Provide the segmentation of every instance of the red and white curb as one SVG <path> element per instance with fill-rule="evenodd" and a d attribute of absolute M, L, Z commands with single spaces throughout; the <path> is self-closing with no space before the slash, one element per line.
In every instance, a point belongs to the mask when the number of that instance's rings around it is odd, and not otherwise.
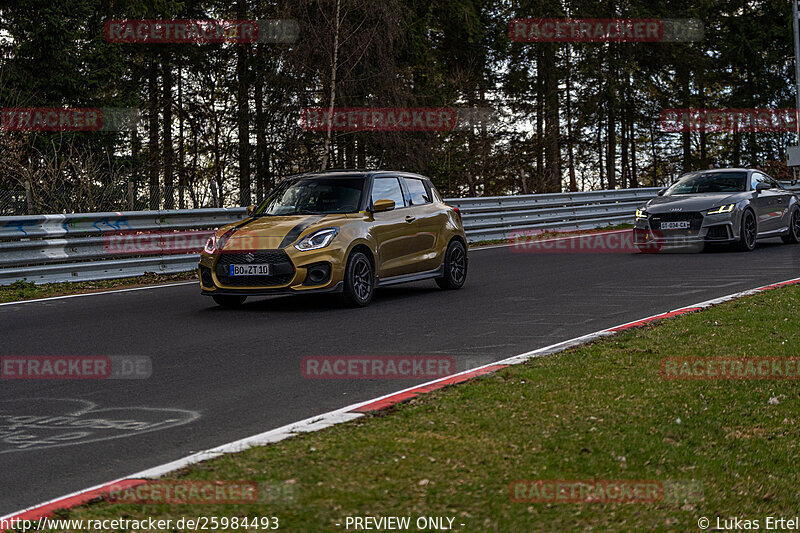
<path fill-rule="evenodd" d="M 7 522 L 13 519 L 37 520 L 51 515 L 58 509 L 72 508 L 107 495 L 112 489 L 143 484 L 146 480 L 160 477 L 179 469 L 227 454 L 240 452 L 252 447 L 272 444 L 305 433 L 313 432 L 362 417 L 366 413 L 384 409 L 425 393 L 470 380 L 531 359 L 552 354 L 633 328 L 644 326 L 653 322 L 705 309 L 721 303 L 762 292 L 800 283 L 800 277 L 720 297 L 591 333 L 432 381 L 373 399 L 351 405 L 259 434 L 213 448 L 100 485 L 95 486 L 0 517 Z"/>

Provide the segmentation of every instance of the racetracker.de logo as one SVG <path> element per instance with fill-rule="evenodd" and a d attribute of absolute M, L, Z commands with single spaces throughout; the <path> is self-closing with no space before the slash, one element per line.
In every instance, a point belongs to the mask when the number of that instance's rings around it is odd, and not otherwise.
<path fill-rule="evenodd" d="M 731 357 L 693 358 L 675 357 L 673 358 L 662 358 L 660 366 L 660 371 L 663 378 L 668 380 L 800 380 L 800 357 Z"/>
<path fill-rule="evenodd" d="M 664 26 L 661 20 L 655 19 L 570 19 L 526 18 L 512 20 L 509 24 L 509 36 L 512 41 L 523 42 L 660 42 L 664 36 Z"/>
<path fill-rule="evenodd" d="M 77 108 L 55 107 L 31 107 L 27 108 L 3 108 L 0 112 L 0 129 L 7 131 L 77 132 L 106 131 L 120 131 L 134 129 L 139 119 L 139 110 L 130 108 Z"/>
<path fill-rule="evenodd" d="M 160 44 L 167 43 L 193 43 L 198 44 L 221 43 L 295 43 L 299 37 L 299 24 L 294 20 L 288 19 L 256 20 L 234 20 L 190 19 L 161 20 L 143 19 L 139 20 L 127 19 L 107 20 L 104 26 L 104 34 L 107 41 L 114 43 Z"/>
<path fill-rule="evenodd" d="M 199 253 L 203 248 L 209 236 L 213 235 L 213 231 L 158 232 L 143 233 L 132 231 L 103 235 L 103 242 L 104 251 L 109 254 L 120 255 L 178 254 Z"/>
<path fill-rule="evenodd" d="M 696 132 L 701 131 L 712 132 L 796 132 L 797 110 L 792 108 L 778 109 L 734 109 L 722 108 L 718 109 L 706 108 L 669 108 L 661 110 L 660 117 L 660 127 L 663 132 Z"/>
<path fill-rule="evenodd" d="M 581 234 L 551 238 L 541 238 L 545 230 L 525 230 L 509 233 L 509 239 L 511 252 L 522 253 L 570 254 L 575 253 L 636 253 L 643 251 L 635 244 L 633 231 L 627 230 Z M 645 251 L 659 251 L 660 247 L 657 243 L 652 243 L 645 246 Z"/>
<path fill-rule="evenodd" d="M 455 129 L 458 121 L 458 115 L 455 109 L 446 107 L 416 108 L 399 108 L 391 107 L 337 108 L 333 109 L 319 108 L 304 108 L 301 117 L 301 127 L 308 131 L 325 131 L 329 128 L 334 131 L 450 131 Z"/>
<path fill-rule="evenodd" d="M 602 43 L 607 42 L 625 43 L 648 42 L 696 42 L 704 39 L 704 24 L 698 19 L 601 19 L 583 18 L 579 19 L 557 18 L 522 18 L 509 21 L 509 36 L 512 41 L 528 43 L 545 42 L 563 43 L 568 42 Z"/>
<path fill-rule="evenodd" d="M 456 366 L 455 359 L 451 356 L 307 356 L 301 360 L 301 375 L 307 379 L 430 379 L 448 376 L 456 372 Z"/>
<path fill-rule="evenodd" d="M 0 361 L 0 378 L 8 380 L 43 379 L 81 380 L 88 379 L 145 379 L 150 377 L 152 373 L 152 360 L 146 356 L 1 356 Z"/>
<path fill-rule="evenodd" d="M 257 483 L 253 481 L 223 481 L 219 480 L 203 481 L 185 481 L 155 480 L 132 486 L 128 482 L 111 486 L 106 500 L 114 503 L 127 504 L 250 504 L 259 502 L 259 488 Z"/>
<path fill-rule="evenodd" d="M 665 492 L 661 482 L 656 480 L 516 480 L 509 485 L 509 494 L 511 501 L 518 503 L 628 503 L 634 502 L 645 503 L 661 501 Z"/>

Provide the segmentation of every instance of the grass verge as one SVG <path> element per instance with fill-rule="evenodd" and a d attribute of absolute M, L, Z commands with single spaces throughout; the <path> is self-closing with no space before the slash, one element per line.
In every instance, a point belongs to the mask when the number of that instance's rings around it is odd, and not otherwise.
<path fill-rule="evenodd" d="M 281 531 L 344 531 L 347 516 L 424 516 L 455 517 L 454 531 L 697 531 L 698 519 L 735 516 L 763 521 L 767 515 L 793 517 L 797 509 L 800 394 L 794 381 L 674 381 L 661 378 L 661 359 L 671 357 L 797 357 L 800 346 L 800 287 L 787 287 L 724 304 L 513 367 L 462 385 L 430 393 L 387 411 L 328 429 L 209 461 L 175 474 L 171 479 L 240 480 L 286 484 L 296 487 L 297 499 L 264 505 L 131 505 L 102 501 L 60 513 L 64 517 L 90 519 L 123 517 L 138 519 L 204 515 L 222 517 L 278 516 Z M 642 503 L 513 503 L 508 488 L 514 480 L 656 480 L 671 486 L 690 487 L 676 498 Z"/>

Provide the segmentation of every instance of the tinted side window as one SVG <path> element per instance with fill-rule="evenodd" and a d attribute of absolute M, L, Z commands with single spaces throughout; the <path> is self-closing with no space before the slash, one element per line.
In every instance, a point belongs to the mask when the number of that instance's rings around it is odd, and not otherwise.
<path fill-rule="evenodd" d="M 759 172 L 754 172 L 752 180 L 752 186 L 754 190 L 757 183 L 763 183 L 767 184 L 771 188 L 779 188 L 776 182 L 764 174 Z"/>
<path fill-rule="evenodd" d="M 403 193 L 398 179 L 393 177 L 388 178 L 378 178 L 374 179 L 373 183 L 371 199 L 373 204 L 378 200 L 385 199 L 394 200 L 396 208 L 405 207 L 405 203 Z"/>
<path fill-rule="evenodd" d="M 428 203 L 431 203 L 431 199 L 425 186 L 422 180 L 413 178 L 404 178 L 408 192 L 410 205 L 420 205 Z"/>

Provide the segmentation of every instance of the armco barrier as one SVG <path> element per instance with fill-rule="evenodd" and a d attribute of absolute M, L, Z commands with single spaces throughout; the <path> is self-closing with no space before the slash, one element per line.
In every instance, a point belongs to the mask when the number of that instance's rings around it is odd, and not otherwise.
<path fill-rule="evenodd" d="M 108 252 L 106 244 L 108 236 L 113 234 L 154 233 L 209 230 L 243 219 L 246 213 L 245 208 L 149 211 L 54 215 L 11 216 L 0 217 L 0 286 L 23 280 L 42 283 L 66 281 L 91 281 L 136 276 L 147 272 L 164 273 L 184 272 L 196 268 L 198 259 L 197 253 L 185 254 L 152 253 L 135 257 Z"/>
<path fill-rule="evenodd" d="M 209 230 L 243 219 L 247 213 L 244 208 L 177 210 L 55 215 L 0 216 L 0 286 L 23 280 L 42 283 L 66 281 L 87 281 L 130 277 L 148 272 L 171 273 L 193 270 L 197 264 L 198 254 L 171 254 L 157 250 L 144 254 L 123 256 L 108 250 L 106 243 L 110 234 L 137 234 Z M 474 198 L 446 199 L 447 203 L 460 209 L 469 242 L 507 239 L 514 232 L 536 229 L 583 229 L 633 221 L 634 209 L 656 195 L 657 187 L 621 190 Z"/>

